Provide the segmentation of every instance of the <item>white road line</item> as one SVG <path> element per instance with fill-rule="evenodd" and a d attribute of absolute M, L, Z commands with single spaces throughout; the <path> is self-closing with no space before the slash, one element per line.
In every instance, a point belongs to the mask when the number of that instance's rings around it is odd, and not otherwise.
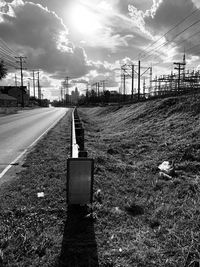
<path fill-rule="evenodd" d="M 29 148 L 33 147 L 39 140 L 40 139 L 53 127 L 57 124 L 60 119 L 66 114 L 66 112 L 60 116 L 55 122 L 40 135 L 32 144 L 28 146 L 28 148 L 24 150 L 21 154 L 14 159 L 15 160 L 11 162 L 0 174 L 0 180 L 12 166 L 27 152 Z"/>

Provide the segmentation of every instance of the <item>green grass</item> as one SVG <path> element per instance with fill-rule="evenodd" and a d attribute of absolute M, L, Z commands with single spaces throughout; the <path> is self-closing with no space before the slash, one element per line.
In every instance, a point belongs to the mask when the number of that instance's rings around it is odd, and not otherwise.
<path fill-rule="evenodd" d="M 128 106 L 81 109 L 80 113 L 86 128 L 86 145 L 90 153 L 95 159 L 95 191 L 99 188 L 103 191 L 103 205 L 96 203 L 95 209 L 98 219 L 95 228 L 100 266 L 185 266 L 197 266 L 200 259 L 199 234 L 200 227 L 199 223 L 200 209 L 199 193 L 200 150 L 199 140 L 200 104 L 200 95 L 177 97 L 140 103 Z M 165 160 L 174 160 L 177 176 L 170 180 L 164 180 L 159 177 L 158 165 Z"/>

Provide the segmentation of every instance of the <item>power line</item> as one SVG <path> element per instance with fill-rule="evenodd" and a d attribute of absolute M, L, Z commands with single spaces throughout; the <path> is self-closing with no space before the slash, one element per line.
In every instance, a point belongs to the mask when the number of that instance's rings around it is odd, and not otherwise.
<path fill-rule="evenodd" d="M 157 43 L 158 42 L 169 33 L 175 29 L 190 17 L 195 13 L 200 10 L 198 9 L 196 9 L 193 11 L 187 16 L 180 21 L 170 29 L 163 35 L 158 39 L 152 43 L 147 46 L 144 50 L 144 53 L 148 48 L 149 47 Z"/>
<path fill-rule="evenodd" d="M 0 51 L 11 58 L 15 58 L 14 57 L 18 55 L 16 54 L 12 56 L 12 54 L 7 50 L 0 46 Z"/>
<path fill-rule="evenodd" d="M 200 22 L 200 20 L 196 21 L 189 26 L 187 27 L 183 30 L 174 36 L 172 40 L 171 41 L 167 41 L 160 45 L 152 49 L 148 52 L 147 53 L 146 52 L 147 56 L 144 56 L 143 59 L 147 58 L 152 55 L 155 50 L 158 50 L 162 47 L 166 46 L 166 44 L 171 43 L 173 41 L 179 36 L 183 33 L 185 32 L 192 27 Z M 150 54 L 150 55 L 147 54 L 151 53 Z"/>
<path fill-rule="evenodd" d="M 6 53 L 5 51 L 0 48 L 0 54 L 1 54 L 14 61 L 15 61 L 15 58 Z"/>
<path fill-rule="evenodd" d="M 0 43 L 2 43 L 4 47 L 8 50 L 8 52 L 14 55 L 15 57 L 17 54 L 14 50 L 9 47 L 8 46 L 5 41 L 2 40 L 2 38 L 0 38 Z"/>
<path fill-rule="evenodd" d="M 196 31 L 198 32 L 195 32 L 189 36 L 188 35 L 187 39 L 184 39 L 179 42 L 176 43 L 176 45 L 181 45 L 179 44 L 183 43 L 188 39 L 190 39 L 190 41 L 192 37 L 197 35 L 200 34 L 200 31 Z M 187 52 L 191 50 L 196 47 L 200 46 L 200 44 L 196 45 L 193 46 L 188 48 L 189 49 L 184 50 L 184 52 Z M 159 55 L 154 55 L 154 59 L 159 57 Z M 155 64 L 152 66 L 157 66 L 159 63 Z"/>
<path fill-rule="evenodd" d="M 16 69 L 16 65 L 10 63 L 3 60 L 4 65 L 8 67 L 12 67 L 12 68 Z"/>
<path fill-rule="evenodd" d="M 5 60 L 9 61 L 13 63 L 15 63 L 15 58 L 11 56 L 6 53 L 0 48 L 0 57 L 5 59 Z"/>

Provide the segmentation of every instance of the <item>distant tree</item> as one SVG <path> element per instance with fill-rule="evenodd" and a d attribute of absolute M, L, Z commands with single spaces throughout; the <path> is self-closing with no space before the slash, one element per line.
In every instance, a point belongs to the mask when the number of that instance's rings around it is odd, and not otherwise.
<path fill-rule="evenodd" d="M 7 70 L 4 64 L 3 59 L 0 63 L 0 80 L 6 77 L 7 73 Z"/>

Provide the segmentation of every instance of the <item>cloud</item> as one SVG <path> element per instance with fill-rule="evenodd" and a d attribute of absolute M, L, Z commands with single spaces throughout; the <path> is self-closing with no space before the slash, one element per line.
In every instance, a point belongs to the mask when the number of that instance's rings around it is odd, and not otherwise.
<path fill-rule="evenodd" d="M 146 18 L 150 17 L 153 19 L 158 9 L 163 1 L 164 0 L 153 0 L 152 7 L 151 5 L 150 9 L 146 9 L 146 11 L 139 9 L 134 5 L 129 4 L 128 7 L 129 14 L 133 21 L 136 27 L 140 29 L 141 31 L 152 39 L 153 39 L 153 36 L 147 27 Z"/>
<path fill-rule="evenodd" d="M 147 26 L 153 35 L 154 34 L 162 34 L 171 28 L 180 21 L 184 18 L 189 15 L 189 13 L 193 11 L 194 9 L 194 5 L 192 1 L 193 0 L 190 0 L 184 1 L 184 5 L 182 0 L 175 0 L 177 1 L 171 0 L 167 0 L 169 1 L 159 1 L 156 7 L 156 2 L 155 4 L 156 8 L 157 9 L 153 8 L 154 10 L 153 15 L 151 12 L 151 15 L 147 13 L 144 19 Z"/>
<path fill-rule="evenodd" d="M 197 8 L 200 8 L 200 4 L 199 0 L 192 0 L 192 1 Z"/>
<path fill-rule="evenodd" d="M 197 5 L 197 1 L 193 0 L 188 0 L 183 2 L 182 0 L 166 0 L 168 1 L 160 0 L 154 0 L 151 8 L 145 11 L 139 10 L 134 6 L 129 6 L 130 15 L 135 22 L 137 27 L 151 38 L 146 44 L 141 45 L 141 51 L 143 51 L 143 55 L 148 56 L 143 60 L 151 61 L 158 60 L 161 64 L 161 61 L 170 63 L 174 60 L 182 60 L 182 56 L 184 52 L 190 55 L 198 55 L 200 50 L 198 47 L 200 33 L 199 28 L 199 12 L 196 8 L 194 1 Z M 196 44 L 196 48 L 194 47 Z"/>
<path fill-rule="evenodd" d="M 9 44 L 16 46 L 19 53 L 23 53 L 27 56 L 30 68 L 41 68 L 45 71 L 54 75 L 58 78 L 62 78 L 62 75 L 72 74 L 79 77 L 87 73 L 87 60 L 86 55 L 83 49 L 79 47 L 75 47 L 68 39 L 68 30 L 61 19 L 53 12 L 52 12 L 38 4 L 26 3 L 20 0 L 14 0 L 9 6 L 10 10 L 12 8 L 14 12 L 14 17 L 8 14 L 1 14 L 3 21 L 0 22 L 0 27 L 1 37 Z"/>
<path fill-rule="evenodd" d="M 165 49 L 170 46 L 176 48 L 177 57 L 185 51 L 188 55 L 198 55 L 199 53 L 200 47 L 198 48 L 200 32 L 199 29 L 199 10 L 197 10 L 192 0 L 185 1 L 179 0 L 174 1 L 172 0 L 163 1 L 159 6 L 154 16 L 145 18 L 145 22 L 148 26 L 148 30 L 153 34 L 158 34 L 163 35 L 163 33 L 167 33 L 162 40 L 166 41 Z"/>

